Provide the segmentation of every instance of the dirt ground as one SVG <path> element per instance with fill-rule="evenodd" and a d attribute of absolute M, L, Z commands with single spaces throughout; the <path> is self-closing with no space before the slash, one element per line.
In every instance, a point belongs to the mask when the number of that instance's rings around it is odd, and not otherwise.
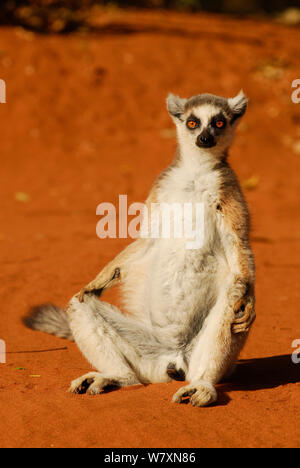
<path fill-rule="evenodd" d="M 300 76 L 299 29 L 268 22 L 202 14 L 198 15 L 110 10 L 96 21 L 93 34 L 79 33 L 67 36 L 36 35 L 18 28 L 1 27 L 0 32 L 0 55 L 1 77 L 7 83 L 7 104 L 0 104 L 1 125 L 0 242 L 1 268 L 0 276 L 1 312 L 0 338 L 7 343 L 7 363 L 0 365 L 0 447 L 294 447 L 300 445 L 300 366 L 291 362 L 292 342 L 300 337 L 299 317 L 300 241 L 299 195 L 300 145 L 300 106 L 291 101 L 291 82 Z M 242 182 L 252 215 L 252 244 L 257 264 L 257 318 L 235 373 L 230 381 L 219 385 L 219 403 L 209 408 L 195 408 L 187 404 L 171 404 L 171 398 L 181 382 L 131 387 L 97 396 L 73 395 L 67 392 L 71 380 L 91 369 L 74 343 L 25 328 L 21 319 L 30 306 L 51 301 L 62 306 L 131 240 L 123 239 L 99 240 L 96 235 L 96 206 L 103 201 L 117 203 L 119 194 L 128 194 L 128 202 L 144 201 L 156 176 L 172 161 L 175 147 L 173 126 L 165 108 L 165 98 L 170 91 L 185 97 L 202 91 L 232 97 L 242 88 L 249 97 L 249 109 L 240 127 L 229 159 Z M 116 299 L 116 293 L 111 293 L 109 299 Z"/>

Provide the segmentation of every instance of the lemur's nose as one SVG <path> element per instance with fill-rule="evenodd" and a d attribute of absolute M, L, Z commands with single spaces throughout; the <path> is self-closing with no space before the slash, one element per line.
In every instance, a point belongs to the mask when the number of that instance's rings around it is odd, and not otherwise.
<path fill-rule="evenodd" d="M 200 138 L 201 143 L 207 144 L 208 142 L 209 144 L 209 140 L 210 142 L 212 138 L 208 135 L 201 135 Z"/>
<path fill-rule="evenodd" d="M 215 141 L 213 136 L 209 133 L 208 132 L 204 132 L 199 135 L 198 136 L 196 142 L 197 146 L 202 147 L 211 147 L 215 145 Z"/>

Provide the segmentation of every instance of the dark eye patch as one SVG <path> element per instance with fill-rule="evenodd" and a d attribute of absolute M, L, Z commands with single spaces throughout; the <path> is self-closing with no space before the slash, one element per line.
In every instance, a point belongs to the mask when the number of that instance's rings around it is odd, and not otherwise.
<path fill-rule="evenodd" d="M 227 121 L 223 113 L 221 111 L 220 113 L 213 117 L 210 122 L 210 125 L 217 130 L 222 130 L 226 127 Z"/>
<path fill-rule="evenodd" d="M 201 124 L 200 119 L 199 119 L 195 116 L 192 114 L 191 114 L 186 121 L 186 125 L 189 130 L 193 130 L 200 127 Z"/>

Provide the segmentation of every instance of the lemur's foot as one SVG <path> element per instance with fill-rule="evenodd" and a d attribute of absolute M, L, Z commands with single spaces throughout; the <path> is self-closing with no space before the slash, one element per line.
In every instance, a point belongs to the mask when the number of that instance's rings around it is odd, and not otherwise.
<path fill-rule="evenodd" d="M 184 381 L 185 379 L 185 374 L 184 370 L 180 368 L 178 371 L 174 363 L 169 363 L 167 367 L 167 374 L 171 379 L 179 381 Z"/>
<path fill-rule="evenodd" d="M 118 387 L 119 385 L 117 379 L 107 378 L 97 372 L 91 372 L 84 375 L 72 381 L 69 390 L 72 393 L 78 394 L 82 394 L 86 393 L 91 395 L 95 395 L 101 393 L 106 387 L 111 386 Z"/>
<path fill-rule="evenodd" d="M 108 285 L 114 281 L 119 280 L 120 276 L 120 268 L 116 268 L 113 273 L 111 277 L 108 279 L 100 275 L 91 282 L 80 291 L 77 296 L 80 303 L 84 301 L 84 295 L 88 293 L 91 293 L 99 297 L 104 289 L 108 287 Z"/>
<path fill-rule="evenodd" d="M 207 406 L 213 403 L 217 400 L 217 393 L 213 385 L 206 381 L 199 381 L 198 383 L 190 384 L 179 389 L 174 395 L 172 401 L 176 403 L 181 403 L 185 397 L 190 397 L 190 403 L 194 406 L 202 407 Z"/>
<path fill-rule="evenodd" d="M 234 308 L 235 318 L 233 321 L 231 329 L 232 329 L 232 333 L 236 334 L 241 333 L 245 333 L 249 331 L 251 325 L 254 321 L 256 317 L 254 307 L 252 302 L 247 302 L 250 300 L 246 298 L 242 298 L 235 304 Z"/>

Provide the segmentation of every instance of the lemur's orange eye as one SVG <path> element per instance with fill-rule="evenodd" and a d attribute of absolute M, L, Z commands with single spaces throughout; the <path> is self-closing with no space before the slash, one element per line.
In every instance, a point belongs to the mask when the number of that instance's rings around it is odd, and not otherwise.
<path fill-rule="evenodd" d="M 189 120 L 187 123 L 188 127 L 191 129 L 192 129 L 196 128 L 197 124 L 197 122 L 193 120 Z"/>
<path fill-rule="evenodd" d="M 216 127 L 218 128 L 222 128 L 224 125 L 224 121 L 220 120 L 216 122 Z"/>

